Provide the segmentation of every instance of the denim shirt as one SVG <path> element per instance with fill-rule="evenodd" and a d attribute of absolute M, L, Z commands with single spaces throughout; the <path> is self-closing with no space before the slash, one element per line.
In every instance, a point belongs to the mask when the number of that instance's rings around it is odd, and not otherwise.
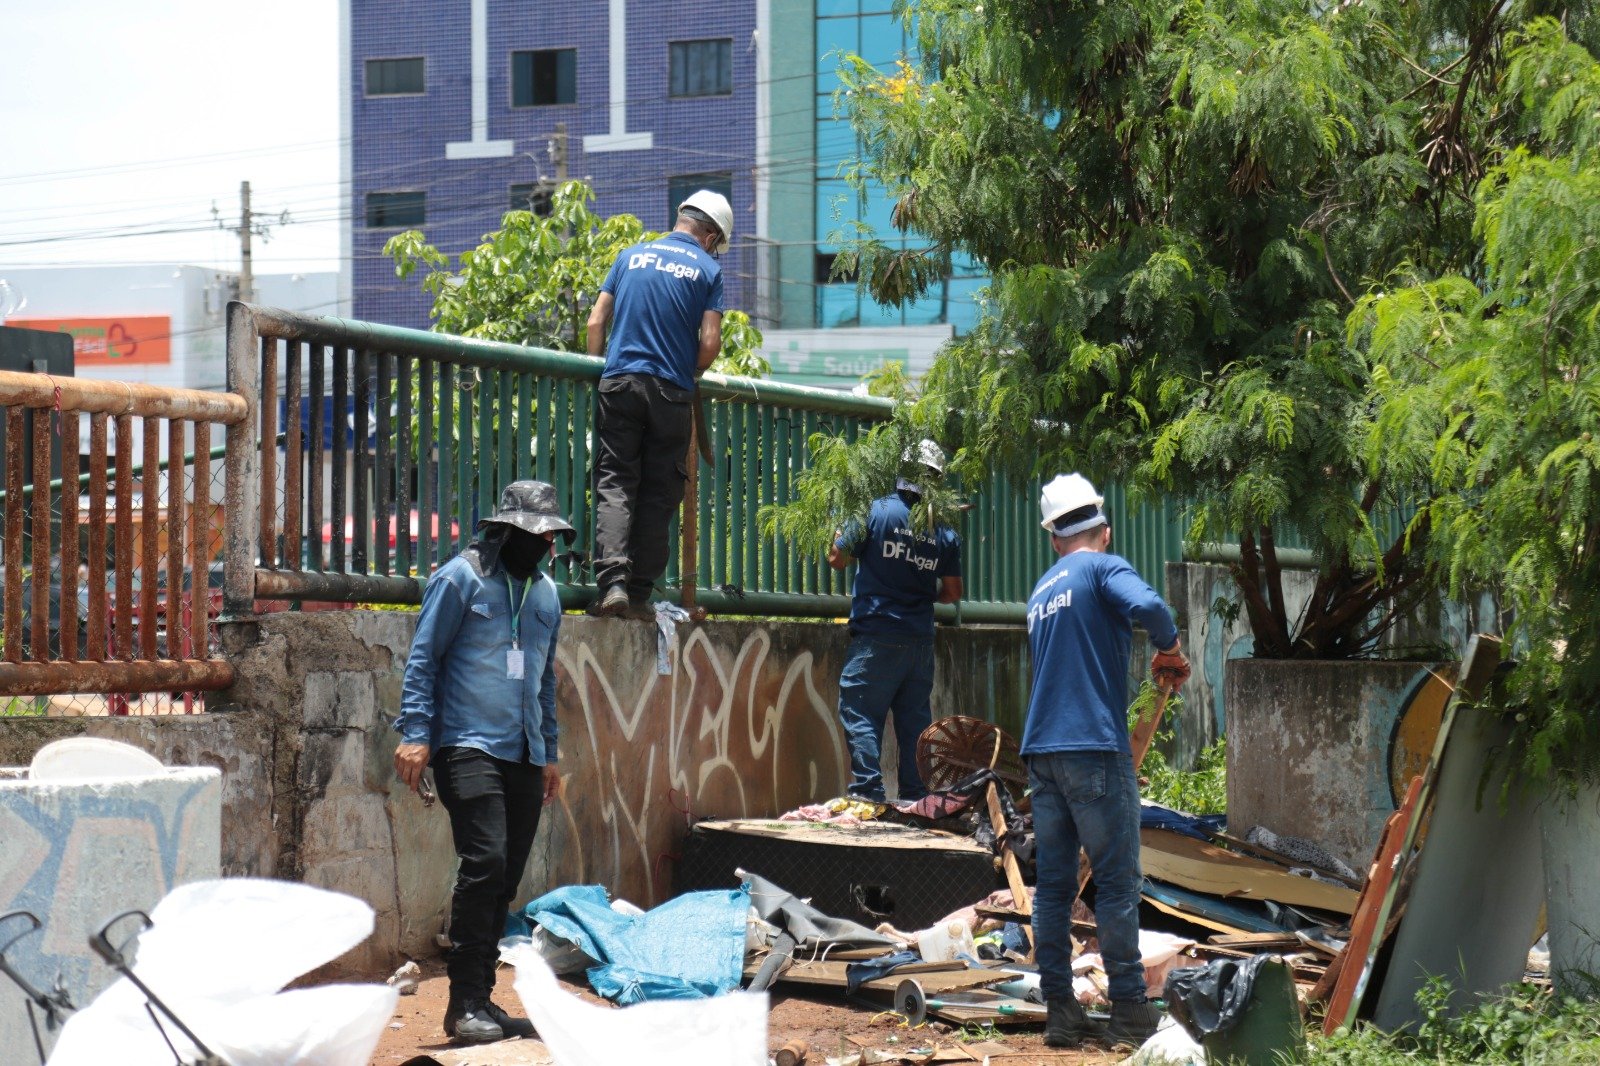
<path fill-rule="evenodd" d="M 536 572 L 524 595 L 522 581 L 508 582 L 503 567 L 481 577 L 466 559 L 458 555 L 433 574 L 426 584 L 419 623 L 406 663 L 400 713 L 394 724 L 404 743 L 428 744 L 433 752 L 444 746 L 472 747 L 499 759 L 545 765 L 558 761 L 558 730 L 555 705 L 555 653 L 561 617 L 557 591 L 548 576 Z M 520 645 L 524 656 L 522 680 L 507 677 L 507 652 L 512 649 L 511 593 L 513 586 L 521 600 Z"/>

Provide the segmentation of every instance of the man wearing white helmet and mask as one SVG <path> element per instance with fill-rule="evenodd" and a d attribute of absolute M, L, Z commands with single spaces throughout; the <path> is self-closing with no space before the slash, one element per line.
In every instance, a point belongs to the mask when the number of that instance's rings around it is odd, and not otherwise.
<path fill-rule="evenodd" d="M 851 636 L 841 677 L 839 711 L 851 752 L 850 794 L 882 802 L 887 795 L 880 765 L 880 742 L 891 711 L 899 755 L 897 798 L 914 801 L 927 794 L 915 764 L 916 741 L 930 722 L 933 679 L 934 603 L 957 603 L 963 592 L 960 537 L 943 522 L 930 529 L 913 525 L 911 508 L 921 497 L 920 479 L 942 477 L 945 457 L 934 441 L 925 440 L 901 457 L 905 475 L 897 481 L 895 492 L 873 502 L 865 523 L 851 522 L 838 532 L 828 554 L 829 565 L 841 570 L 857 559 L 849 626 Z"/>
<path fill-rule="evenodd" d="M 1045 485 L 1041 500 L 1042 526 L 1049 531 L 1058 560 L 1041 578 L 1028 601 L 1027 625 L 1033 668 L 1032 689 L 1021 749 L 1028 767 L 1036 841 L 1038 875 L 1034 917 L 1041 988 L 1047 1004 L 1046 1045 L 1070 1048 L 1099 1033 L 1073 995 L 1071 960 L 1071 907 L 1077 895 L 1079 846 L 1087 852 L 1096 885 L 1094 909 L 1113 1009 L 1104 1037 L 1114 1043 L 1142 1044 L 1156 1030 L 1160 1010 L 1147 1001 L 1138 939 L 1140 803 L 1127 726 L 1127 679 L 1134 623 L 1141 625 L 1157 650 L 1151 668 L 1157 683 L 1174 689 L 1190 675 L 1171 613 L 1157 592 L 1121 557 L 1110 553 L 1111 528 L 1102 497 L 1085 477 L 1072 472 Z"/>
<path fill-rule="evenodd" d="M 601 591 L 592 612 L 606 617 L 645 612 L 654 583 L 665 569 L 668 553 L 667 526 L 684 493 L 696 381 L 720 353 L 723 289 L 721 269 L 713 255 L 727 251 L 734 216 L 726 197 L 701 189 L 681 203 L 672 232 L 624 250 L 614 262 L 588 319 L 588 354 L 607 357 L 599 388 L 595 465 L 596 525 L 595 576 Z"/>

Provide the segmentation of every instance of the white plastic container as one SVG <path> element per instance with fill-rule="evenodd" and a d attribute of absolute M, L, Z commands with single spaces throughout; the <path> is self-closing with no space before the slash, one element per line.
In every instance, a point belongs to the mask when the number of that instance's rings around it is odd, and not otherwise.
<path fill-rule="evenodd" d="M 960 954 L 976 959 L 976 950 L 970 928 L 962 921 L 952 920 L 921 931 L 917 934 L 918 951 L 926 962 L 955 962 Z"/>
<path fill-rule="evenodd" d="M 1044 1000 L 1040 984 L 1040 974 L 1031 971 L 1014 980 L 990 987 L 994 991 L 1034 1003 L 1043 1003 Z"/>

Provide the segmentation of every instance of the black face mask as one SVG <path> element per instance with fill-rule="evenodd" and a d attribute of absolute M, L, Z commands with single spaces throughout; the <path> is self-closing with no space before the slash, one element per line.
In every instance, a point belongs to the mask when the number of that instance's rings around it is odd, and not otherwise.
<path fill-rule="evenodd" d="M 525 577 L 536 571 L 543 560 L 548 557 L 552 541 L 550 537 L 531 534 L 521 530 L 509 529 L 502 543 L 500 557 L 508 572 L 514 576 Z"/>

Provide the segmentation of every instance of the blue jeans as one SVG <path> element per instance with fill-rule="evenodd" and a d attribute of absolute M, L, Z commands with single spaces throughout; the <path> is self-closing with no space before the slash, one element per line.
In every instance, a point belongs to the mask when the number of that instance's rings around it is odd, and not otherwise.
<path fill-rule="evenodd" d="M 1130 755 L 1111 751 L 1071 751 L 1034 755 L 1027 758 L 1036 841 L 1037 885 L 1033 919 L 1042 992 L 1047 1000 L 1072 998 L 1071 908 L 1077 889 L 1080 845 L 1088 854 L 1096 887 L 1095 917 L 1112 1001 L 1144 1002 L 1145 984 L 1138 939 L 1138 915 L 1142 877 L 1139 852 L 1140 802 Z"/>
<path fill-rule="evenodd" d="M 928 793 L 914 762 L 918 738 L 931 722 L 931 694 L 933 682 L 933 646 L 931 638 L 913 636 L 857 635 L 850 640 L 840 681 L 839 712 L 851 752 L 851 794 L 882 801 L 886 794 L 880 766 L 880 739 L 892 710 L 899 755 L 898 798 L 915 801 Z"/>

